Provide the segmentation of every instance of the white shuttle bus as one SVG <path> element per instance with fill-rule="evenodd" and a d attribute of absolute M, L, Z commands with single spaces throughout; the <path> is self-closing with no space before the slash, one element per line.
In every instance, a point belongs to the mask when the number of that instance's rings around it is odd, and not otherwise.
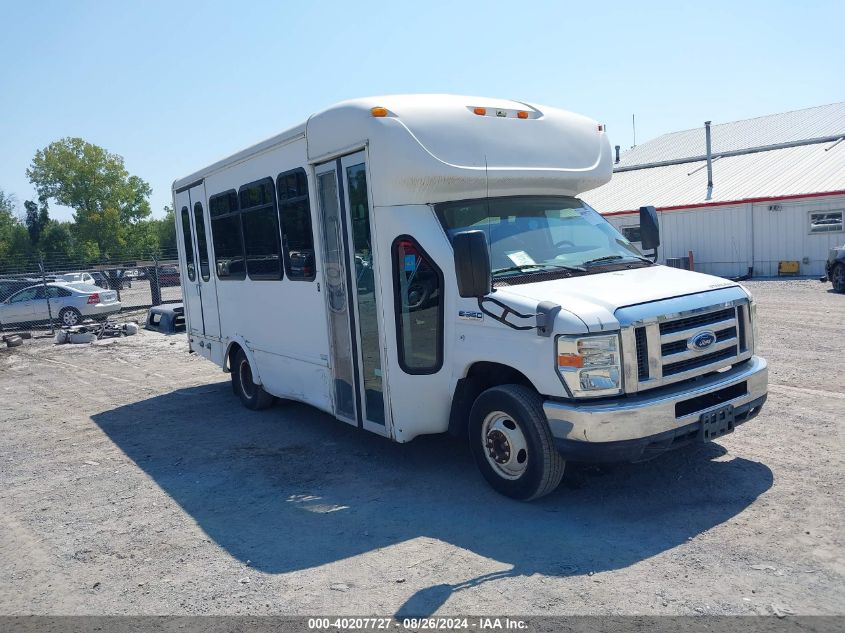
<path fill-rule="evenodd" d="M 233 389 L 248 409 L 263 409 L 279 398 L 306 402 L 344 422 L 402 443 L 431 432 L 466 435 L 482 476 L 500 493 L 523 500 L 550 493 L 561 482 L 565 461 L 642 460 L 691 442 L 712 440 L 757 415 L 767 396 L 767 364 L 755 354 L 755 303 L 743 287 L 723 279 L 655 264 L 577 196 L 610 180 L 611 148 L 602 125 L 591 119 L 554 108 L 501 99 L 444 95 L 405 95 L 351 100 L 314 114 L 304 123 L 173 183 L 184 303 L 191 349 L 231 372 Z M 650 251 L 659 243 L 657 213 L 645 206 L 641 213 L 641 244 Z"/>

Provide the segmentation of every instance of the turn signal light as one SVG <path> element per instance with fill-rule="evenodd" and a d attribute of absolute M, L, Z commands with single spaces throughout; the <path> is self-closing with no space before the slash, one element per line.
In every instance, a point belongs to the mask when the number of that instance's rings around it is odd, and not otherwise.
<path fill-rule="evenodd" d="M 558 367 L 566 367 L 579 368 L 583 367 L 584 361 L 582 357 L 577 355 L 571 354 L 558 354 Z"/>
<path fill-rule="evenodd" d="M 383 107 L 373 107 L 371 110 L 371 115 L 374 117 L 386 117 L 388 114 L 388 110 Z"/>
<path fill-rule="evenodd" d="M 487 111 L 486 108 L 480 107 L 476 107 L 472 110 L 476 115 L 485 116 Z"/>
<path fill-rule="evenodd" d="M 518 111 L 517 113 L 517 117 L 521 119 L 527 119 L 528 117 L 528 112 L 526 111 Z"/>

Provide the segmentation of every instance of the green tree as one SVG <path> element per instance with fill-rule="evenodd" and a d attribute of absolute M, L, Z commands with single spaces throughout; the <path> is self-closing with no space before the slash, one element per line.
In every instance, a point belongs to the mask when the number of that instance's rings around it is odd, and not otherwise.
<path fill-rule="evenodd" d="M 30 240 L 33 247 L 37 247 L 41 238 L 43 232 L 50 220 L 49 215 L 47 200 L 42 197 L 39 201 L 40 205 L 28 200 L 24 202 L 25 212 L 25 224 L 30 237 Z"/>
<path fill-rule="evenodd" d="M 120 257 L 126 252 L 131 228 L 151 214 L 148 199 L 152 191 L 149 183 L 127 172 L 122 157 L 81 139 L 68 137 L 52 143 L 36 153 L 26 173 L 41 198 L 54 200 L 58 204 L 70 207 L 74 210 L 74 236 L 84 257 Z"/>
<path fill-rule="evenodd" d="M 70 223 L 50 220 L 44 228 L 40 238 L 39 246 L 45 261 L 52 266 L 58 266 L 65 265 L 69 267 L 77 263 L 78 259 Z"/>
<path fill-rule="evenodd" d="M 15 216 L 16 202 L 13 196 L 7 194 L 0 188 L 0 266 L 7 267 L 16 256 L 15 252 L 19 247 L 17 235 L 17 230 L 19 226 L 19 222 Z"/>

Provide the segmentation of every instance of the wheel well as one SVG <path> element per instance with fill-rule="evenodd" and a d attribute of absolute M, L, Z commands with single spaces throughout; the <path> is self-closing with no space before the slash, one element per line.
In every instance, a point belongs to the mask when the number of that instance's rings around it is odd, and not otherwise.
<path fill-rule="evenodd" d="M 229 347 L 226 354 L 226 362 L 224 368 L 224 372 L 231 372 L 232 364 L 234 358 L 238 351 L 241 351 L 241 347 L 238 343 L 232 342 Z"/>
<path fill-rule="evenodd" d="M 471 366 L 465 377 L 458 380 L 452 399 L 449 424 L 449 434 L 456 436 L 465 436 L 469 415 L 473 404 L 478 396 L 485 390 L 495 386 L 506 384 L 518 384 L 523 385 L 535 391 L 536 389 L 529 379 L 521 372 L 509 366 L 492 362 L 477 362 Z"/>

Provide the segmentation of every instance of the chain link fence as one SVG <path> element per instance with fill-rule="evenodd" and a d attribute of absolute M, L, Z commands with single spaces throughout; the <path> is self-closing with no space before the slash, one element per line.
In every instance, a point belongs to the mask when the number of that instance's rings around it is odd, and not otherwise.
<path fill-rule="evenodd" d="M 70 260 L 34 258 L 0 266 L 0 331 L 4 334 L 27 332 L 51 334 L 58 328 L 108 320 L 144 320 L 146 310 L 151 306 L 182 302 L 181 281 L 177 255 L 174 248 L 172 252 L 159 252 L 128 261 L 103 261 L 82 266 Z"/>

